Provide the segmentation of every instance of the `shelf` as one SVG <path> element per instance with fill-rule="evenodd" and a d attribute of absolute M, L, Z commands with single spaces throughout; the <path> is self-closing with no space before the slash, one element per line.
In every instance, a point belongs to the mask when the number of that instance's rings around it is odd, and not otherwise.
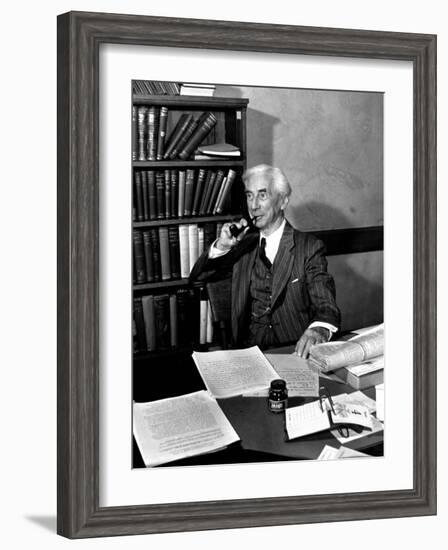
<path fill-rule="evenodd" d="M 132 161 L 133 168 L 137 169 L 150 168 L 155 170 L 162 169 L 188 167 L 196 168 L 205 167 L 245 167 L 245 161 L 240 159 L 236 160 L 231 159 L 219 160 L 184 160 L 178 159 L 180 160 L 144 161 Z"/>
<path fill-rule="evenodd" d="M 190 224 L 201 224 L 211 222 L 224 222 L 232 220 L 238 220 L 244 215 L 239 213 L 234 214 L 219 215 L 203 216 L 186 217 L 178 218 L 172 218 L 133 222 L 133 229 L 152 227 L 168 226 Z"/>
<path fill-rule="evenodd" d="M 134 104 L 149 105 L 159 105 L 173 108 L 178 107 L 185 109 L 187 107 L 202 109 L 227 110 L 233 110 L 247 107 L 248 103 L 248 98 L 227 98 L 200 96 L 182 96 L 160 95 L 151 95 L 133 94 L 132 98 Z"/>
<path fill-rule="evenodd" d="M 169 287 L 179 287 L 188 286 L 189 280 L 185 278 L 183 279 L 166 280 L 155 282 L 149 283 L 133 284 L 133 290 L 137 291 L 142 290 L 150 290 L 163 289 Z"/>

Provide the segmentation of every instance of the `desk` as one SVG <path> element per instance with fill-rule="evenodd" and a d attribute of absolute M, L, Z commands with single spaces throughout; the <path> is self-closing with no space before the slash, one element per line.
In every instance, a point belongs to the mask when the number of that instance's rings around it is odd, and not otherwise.
<path fill-rule="evenodd" d="M 238 397 L 218 400 L 219 404 L 239 436 L 241 441 L 230 446 L 226 449 L 218 452 L 189 458 L 170 463 L 163 466 L 237 463 L 316 459 L 326 444 L 339 447 L 341 443 L 328 431 L 315 434 L 287 442 L 284 424 L 284 415 L 269 412 L 266 398 L 258 397 Z M 141 379 L 138 383 L 138 391 L 134 383 L 135 400 L 142 402 L 185 394 L 205 388 L 192 358 L 183 358 L 180 365 L 170 365 L 166 370 L 158 372 L 156 378 L 151 368 L 151 380 L 144 383 Z M 375 455 L 382 455 L 383 431 L 370 434 L 367 431 L 365 436 L 349 443 L 345 446 Z M 321 378 L 321 384 L 327 388 L 331 395 L 354 392 L 350 386 Z M 133 467 L 145 467 L 138 448 L 134 441 Z M 315 400 L 315 398 L 294 397 L 288 400 L 288 406 L 300 405 Z M 286 347 L 268 351 L 270 353 L 291 353 L 293 348 Z M 375 388 L 369 388 L 363 391 L 368 397 L 375 398 Z M 177 376 L 170 371 L 170 367 L 179 369 Z"/>

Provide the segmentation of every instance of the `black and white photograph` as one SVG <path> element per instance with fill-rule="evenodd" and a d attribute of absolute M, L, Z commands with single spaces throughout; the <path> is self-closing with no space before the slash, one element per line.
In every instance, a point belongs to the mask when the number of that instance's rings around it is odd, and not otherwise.
<path fill-rule="evenodd" d="M 132 468 L 173 467 L 283 461 L 359 459 L 383 456 L 385 426 L 384 403 L 384 369 L 390 368 L 384 354 L 383 293 L 383 219 L 384 93 L 375 90 L 355 91 L 233 85 L 205 82 L 148 81 L 132 80 L 132 160 L 132 256 L 133 260 L 132 321 L 133 352 L 132 371 L 133 447 Z"/>

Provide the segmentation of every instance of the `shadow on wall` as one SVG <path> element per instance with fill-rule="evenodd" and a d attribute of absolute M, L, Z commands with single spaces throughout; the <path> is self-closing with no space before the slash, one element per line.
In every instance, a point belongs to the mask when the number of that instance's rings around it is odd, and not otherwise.
<path fill-rule="evenodd" d="M 328 270 L 335 280 L 337 295 L 337 302 L 342 314 L 342 330 L 349 330 L 377 324 L 383 322 L 384 305 L 383 300 L 383 251 L 378 251 L 362 253 L 328 256 Z M 288 208 L 286 216 L 293 226 L 300 230 L 307 231 L 317 230 L 320 224 L 322 228 L 322 220 L 335 220 L 339 228 L 349 227 L 349 222 L 341 213 L 327 205 L 312 202 Z M 309 220 L 317 220 L 313 222 Z"/>

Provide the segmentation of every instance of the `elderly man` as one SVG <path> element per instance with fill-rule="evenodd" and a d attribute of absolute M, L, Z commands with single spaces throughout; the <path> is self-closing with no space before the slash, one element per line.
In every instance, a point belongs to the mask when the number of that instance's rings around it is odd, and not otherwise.
<path fill-rule="evenodd" d="M 284 211 L 289 201 L 291 190 L 288 180 L 281 170 L 267 165 L 260 165 L 246 171 L 243 177 L 250 223 L 243 219 L 235 225 L 241 232 L 236 236 L 232 235 L 231 223 L 224 224 L 219 237 L 207 251 L 199 258 L 190 275 L 190 280 L 206 280 L 232 272 L 232 333 L 234 344 L 238 346 L 259 345 L 261 349 L 295 343 L 298 356 L 306 358 L 312 345 L 328 341 L 340 325 L 340 312 L 335 301 L 335 287 L 333 279 L 328 273 L 323 243 L 310 234 L 303 233 L 293 228 L 284 217 Z"/>

